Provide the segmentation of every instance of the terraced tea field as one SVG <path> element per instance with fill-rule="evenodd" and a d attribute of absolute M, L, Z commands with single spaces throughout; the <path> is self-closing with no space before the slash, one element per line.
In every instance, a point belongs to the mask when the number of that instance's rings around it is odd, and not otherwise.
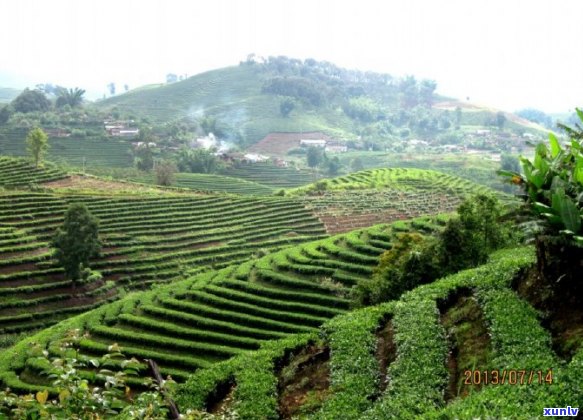
<path fill-rule="evenodd" d="M 268 196 L 273 194 L 274 190 L 270 187 L 256 182 L 247 181 L 243 179 L 219 175 L 187 173 L 177 173 L 175 176 L 175 182 L 173 186 L 192 189 L 192 190 L 210 192 L 221 192 L 244 195 Z M 137 178 L 131 178 L 132 181 L 147 183 L 155 183 L 155 179 L 153 175 L 152 176 Z"/>
<path fill-rule="evenodd" d="M 499 251 L 486 265 L 452 275 L 407 293 L 399 300 L 341 315 L 326 323 L 320 330 L 292 336 L 263 346 L 261 350 L 243 355 L 198 371 L 180 389 L 178 403 L 182 409 L 193 408 L 220 416 L 234 410 L 240 418 L 261 418 L 368 419 L 538 418 L 546 407 L 581 407 L 583 403 L 583 348 L 570 360 L 562 360 L 552 351 L 550 331 L 543 328 L 534 309 L 511 289 L 513 278 L 535 262 L 531 248 Z"/>
<path fill-rule="evenodd" d="M 35 357 L 27 358 L 23 350 L 32 342 L 38 342 L 53 355 L 64 355 L 58 344 L 67 330 L 78 328 L 89 334 L 80 341 L 80 357 L 105 354 L 110 343 L 117 342 L 126 356 L 133 356 L 139 359 L 152 358 L 160 365 L 163 374 L 171 374 L 177 381 L 184 381 L 191 373 L 249 350 L 260 348 L 266 340 L 278 339 L 294 333 L 313 333 L 325 321 L 350 309 L 349 290 L 358 280 L 369 278 L 380 254 L 391 246 L 391 239 L 396 231 L 386 224 L 293 247 L 217 271 L 200 274 L 187 280 L 160 287 L 153 291 L 138 293 L 80 316 L 67 320 L 24 341 L 0 355 L 0 379 L 3 385 L 19 392 L 27 392 L 39 389 L 46 380 L 41 373 L 44 368 Z M 430 220 L 415 223 L 436 227 Z M 88 378 L 92 378 L 92 372 L 85 372 Z"/>
<path fill-rule="evenodd" d="M 7 187 L 15 187 L 58 180 L 68 177 L 65 173 L 52 164 L 47 163 L 42 167 L 36 168 L 28 160 L 19 158 L 0 156 L 0 186 Z"/>
<path fill-rule="evenodd" d="M 491 192 L 488 188 L 453 176 L 433 171 L 397 168 L 399 169 L 378 169 L 359 172 L 326 181 L 325 190 L 318 191 L 314 185 L 302 187 L 289 191 L 290 195 L 299 195 L 306 207 L 313 210 L 325 224 L 329 233 L 345 232 L 357 228 L 425 215 L 453 212 L 467 195 Z"/>
<path fill-rule="evenodd" d="M 235 177 L 265 185 L 275 188 L 292 188 L 308 184 L 320 178 L 320 174 L 314 174 L 304 170 L 299 170 L 292 167 L 280 167 L 266 163 L 259 163 L 255 164 L 250 164 L 224 169 L 223 174 L 231 177 Z"/>
<path fill-rule="evenodd" d="M 129 142 L 114 139 L 75 137 L 71 136 L 66 138 L 50 137 L 49 141 L 50 147 L 47 153 L 47 159 L 54 162 L 64 162 L 72 166 L 82 167 L 84 162 L 86 167 L 132 167 L 132 160 Z M 27 155 L 25 141 L 28 131 L 27 129 L 15 129 L 7 130 L 0 130 L 0 155 L 5 155 L 22 157 Z"/>
<path fill-rule="evenodd" d="M 142 288 L 158 282 L 166 282 L 209 269 L 222 267 L 247 260 L 252 255 L 323 237 L 326 233 L 323 224 L 298 202 L 275 198 L 250 198 L 221 195 L 168 194 L 164 195 L 86 195 L 19 192 L 0 192 L 0 333 L 14 332 L 47 326 L 75 313 L 83 311 L 117 298 L 120 286 L 127 289 Z M 61 226 L 67 205 L 76 202 L 84 203 L 100 221 L 100 235 L 103 245 L 101 256 L 92 262 L 92 267 L 103 274 L 103 280 L 79 285 L 74 289 L 54 260 L 49 243 L 57 227 Z"/>

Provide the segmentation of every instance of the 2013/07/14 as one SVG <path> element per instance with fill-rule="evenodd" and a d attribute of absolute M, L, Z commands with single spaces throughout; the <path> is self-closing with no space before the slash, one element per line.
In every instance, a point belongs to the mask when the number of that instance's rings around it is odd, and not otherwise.
<path fill-rule="evenodd" d="M 538 384 L 546 384 L 551 385 L 553 382 L 552 370 L 550 369 L 546 371 L 540 370 L 526 370 L 512 369 L 510 370 L 505 369 L 501 370 L 467 370 L 463 372 L 465 377 L 464 384 L 467 385 L 498 385 L 511 384 L 509 385 Z"/>

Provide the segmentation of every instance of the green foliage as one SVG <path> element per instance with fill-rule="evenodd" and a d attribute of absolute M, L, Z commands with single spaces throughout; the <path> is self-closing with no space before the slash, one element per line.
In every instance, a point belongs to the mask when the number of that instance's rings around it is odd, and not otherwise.
<path fill-rule="evenodd" d="M 292 97 L 306 102 L 317 107 L 323 104 L 324 98 L 320 90 L 315 82 L 307 78 L 301 77 L 274 77 L 266 82 L 262 88 L 262 92 L 277 95 Z"/>
<path fill-rule="evenodd" d="M 157 164 L 155 169 L 156 181 L 157 184 L 163 186 L 170 186 L 174 183 L 175 179 L 175 174 L 177 171 L 176 165 L 172 162 L 164 160 Z"/>
<path fill-rule="evenodd" d="M 387 301 L 393 299 L 398 298 L 404 290 L 411 288 L 411 284 L 407 284 L 410 276 L 409 272 L 405 271 L 412 263 L 415 259 L 412 255 L 419 256 L 419 250 L 424 241 L 423 237 L 417 233 L 402 233 L 398 235 L 390 250 L 382 254 L 378 265 L 375 269 L 372 280 L 363 281 L 359 281 L 358 286 L 354 291 L 357 301 L 363 305 L 369 305 Z"/>
<path fill-rule="evenodd" d="M 289 97 L 286 97 L 280 101 L 280 112 L 283 117 L 286 118 L 290 115 L 291 111 L 295 108 L 295 103 L 293 99 Z"/>
<path fill-rule="evenodd" d="M 63 108 L 67 105 L 71 108 L 73 108 L 81 106 L 83 102 L 83 95 L 85 94 L 85 90 L 77 88 L 71 89 L 67 89 L 62 87 L 58 89 L 57 94 L 56 106 L 59 108 Z"/>
<path fill-rule="evenodd" d="M 62 227 L 58 229 L 53 239 L 52 245 L 56 248 L 55 255 L 61 266 L 63 267 L 68 278 L 74 281 L 78 280 L 84 267 L 88 267 L 90 258 L 98 255 L 101 246 L 98 236 L 98 220 L 92 215 L 84 204 L 77 203 L 69 206 L 65 216 L 64 222 Z"/>
<path fill-rule="evenodd" d="M 500 169 L 502 170 L 516 172 L 520 172 L 520 163 L 519 159 L 511 155 L 505 154 L 503 154 L 501 158 L 501 165 Z"/>
<path fill-rule="evenodd" d="M 310 168 L 314 168 L 318 166 L 323 160 L 324 159 L 324 155 L 323 148 L 312 146 L 311 145 L 308 149 L 306 158 L 307 160 L 307 164 Z"/>
<path fill-rule="evenodd" d="M 110 346 L 108 353 L 99 358 L 78 357 L 79 330 L 73 330 L 68 333 L 64 340 L 60 343 L 59 356 L 50 356 L 48 351 L 36 346 L 29 350 L 31 362 L 43 369 L 46 376 L 52 380 L 51 388 L 46 388 L 33 394 L 18 396 L 8 390 L 0 391 L 0 416 L 4 415 L 14 419 L 60 418 L 75 419 L 87 419 L 110 418 L 127 419 L 164 418 L 168 412 L 165 396 L 175 383 L 170 379 L 161 384 L 149 383 L 151 391 L 143 392 L 133 399 L 130 395 L 129 379 L 137 374 L 141 363 L 135 359 L 125 359 L 117 345 Z M 96 370 L 91 375 L 93 380 L 101 382 L 104 386 L 96 387 L 90 383 L 85 373 L 89 370 Z M 111 366 L 121 366 L 122 370 L 112 371 Z"/>
<path fill-rule="evenodd" d="M 44 155 L 49 148 L 48 137 L 46 133 L 42 129 L 37 127 L 31 130 L 28 134 L 26 138 L 26 144 L 28 153 L 30 154 L 35 164 L 35 166 L 37 169 L 42 162 Z"/>
<path fill-rule="evenodd" d="M 336 156 L 332 158 L 327 160 L 327 171 L 328 175 L 332 176 L 336 176 L 339 172 L 342 167 L 342 165 L 338 157 L 337 158 Z"/>
<path fill-rule="evenodd" d="M 506 123 L 507 119 L 507 118 L 503 112 L 499 111 L 496 115 L 496 126 L 501 130 L 503 129 Z"/>
<path fill-rule="evenodd" d="M 515 114 L 518 116 L 524 118 L 528 120 L 542 125 L 549 129 L 552 128 L 553 122 L 552 117 L 540 110 L 532 108 L 527 108 L 516 111 Z"/>
<path fill-rule="evenodd" d="M 343 105 L 343 111 L 350 117 L 365 123 L 370 123 L 378 120 L 384 117 L 384 113 L 380 106 L 372 99 L 370 97 L 362 96 L 363 97 L 351 98 Z"/>
<path fill-rule="evenodd" d="M 463 268 L 474 266 L 484 263 L 491 252 L 505 245 L 507 233 L 500 221 L 501 211 L 500 204 L 494 197 L 486 195 L 478 195 L 464 201 L 457 210 L 460 219 L 451 219 L 446 226 L 442 235 L 442 259 L 447 274 Z"/>
<path fill-rule="evenodd" d="M 154 163 L 154 159 L 152 150 L 149 145 L 146 144 L 139 146 L 135 152 L 134 164 L 137 169 L 143 171 L 151 171 L 153 167 Z"/>
<path fill-rule="evenodd" d="M 583 155 L 581 141 L 581 132 L 577 129 L 566 127 L 568 133 L 571 137 L 571 143 L 563 147 L 553 133 L 549 134 L 549 147 L 542 143 L 537 144 L 533 161 L 523 157 L 521 161 L 524 174 L 513 171 L 498 171 L 503 176 L 510 182 L 521 186 L 524 191 L 525 207 L 530 214 L 530 218 L 538 223 L 546 235 L 555 237 L 577 245 L 583 245 L 583 225 L 582 221 L 583 213 Z M 578 115 L 583 123 L 583 113 L 578 109 Z"/>
<path fill-rule="evenodd" d="M 362 160 L 360 157 L 356 157 L 351 161 L 350 166 L 351 170 L 355 172 L 356 172 L 360 171 L 364 169 L 364 165 Z"/>
<path fill-rule="evenodd" d="M 359 305 L 367 305 L 379 303 L 398 298 L 402 293 L 419 285 L 430 282 L 442 276 L 485 263 L 491 252 L 507 244 L 507 229 L 500 221 L 500 205 L 494 197 L 483 195 L 479 195 L 466 199 L 458 208 L 458 217 L 449 219 L 442 231 L 437 234 L 435 238 L 425 239 L 419 234 L 404 233 L 397 235 L 398 240 L 394 242 L 392 248 L 382 255 L 371 281 L 360 281 L 354 292 Z"/>
<path fill-rule="evenodd" d="M 6 124 L 9 120 L 11 116 L 14 112 L 14 110 L 12 106 L 8 104 L 1 107 L 0 108 L 0 125 Z"/>
<path fill-rule="evenodd" d="M 177 165 L 180 172 L 202 173 L 207 174 L 216 173 L 221 167 L 221 163 L 217 157 L 209 150 L 200 148 L 198 149 L 193 149 L 185 147 L 178 152 L 177 161 Z"/>
<path fill-rule="evenodd" d="M 49 110 L 51 105 L 49 100 L 46 97 L 44 93 L 39 90 L 31 90 L 26 88 L 23 92 L 12 101 L 11 104 L 15 112 L 26 113 L 34 112 L 38 111 L 43 112 Z"/>

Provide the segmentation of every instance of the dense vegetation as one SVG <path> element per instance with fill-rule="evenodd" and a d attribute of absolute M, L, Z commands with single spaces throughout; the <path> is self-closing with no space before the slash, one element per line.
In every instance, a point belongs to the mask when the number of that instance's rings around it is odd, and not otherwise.
<path fill-rule="evenodd" d="M 182 381 L 193 371 L 261 346 L 264 340 L 278 338 L 294 333 L 317 331 L 317 327 L 331 317 L 346 312 L 351 304 L 348 298 L 350 287 L 370 276 L 380 254 L 390 245 L 394 232 L 390 226 L 380 225 L 375 227 L 290 248 L 217 271 L 213 271 L 146 292 L 132 294 L 121 300 L 61 323 L 19 344 L 23 350 L 28 346 L 27 342 L 36 342 L 56 356 L 63 354 L 58 344 L 68 330 L 77 329 L 89 333 L 79 341 L 80 354 L 94 355 L 106 353 L 108 345 L 115 341 L 120 345 L 124 354 L 142 359 L 151 358 L 156 360 L 164 374 L 171 374 L 175 380 Z M 3 352 L 0 361 L 0 377 L 5 385 L 18 392 L 26 392 L 37 389 L 43 380 L 41 373 L 44 367 L 17 348 Z M 427 219 L 407 225 L 414 231 L 418 223 L 425 228 L 436 229 L 438 225 Z"/>
<path fill-rule="evenodd" d="M 84 103 L 84 89 L 45 85 L 20 92 L 0 109 L 0 153 L 30 158 L 0 157 L 0 418 L 161 418 L 182 412 L 189 418 L 272 418 L 363 419 L 530 418 L 540 416 L 544 407 L 583 406 L 583 284 L 579 278 L 583 260 L 583 111 L 577 110 L 578 124 L 559 127 L 569 140 L 550 134 L 549 145 L 525 146 L 525 138 L 537 139 L 550 117 L 530 108 L 518 113 L 527 120 L 437 96 L 435 81 L 342 69 L 328 62 L 250 56 L 238 66 L 205 73 L 185 80 L 169 74 L 167 85 L 138 89 L 95 104 Z M 353 151 L 339 154 L 316 147 L 298 147 L 297 130 L 344 141 Z M 117 140 L 105 134 L 105 120 L 140 128 L 136 137 Z M 287 157 L 259 163 L 242 151 L 271 131 L 281 132 L 249 151 Z M 212 141 L 216 149 L 196 148 L 197 136 Z M 522 193 L 523 205 L 509 195 L 487 187 Z M 492 173 L 498 168 L 509 183 L 503 188 Z M 214 153 L 226 144 L 238 152 Z M 535 154 L 532 159 L 515 156 L 519 151 Z M 74 172 L 53 161 L 83 169 Z M 522 238 L 535 247 L 516 244 Z M 101 176 L 85 176 L 86 169 Z"/>

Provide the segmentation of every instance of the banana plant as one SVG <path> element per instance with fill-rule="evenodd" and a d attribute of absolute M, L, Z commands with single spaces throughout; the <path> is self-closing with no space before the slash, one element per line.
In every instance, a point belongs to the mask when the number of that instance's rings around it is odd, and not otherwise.
<path fill-rule="evenodd" d="M 523 197 L 533 216 L 537 219 L 543 221 L 548 234 L 563 236 L 577 245 L 583 246 L 583 152 L 581 142 L 583 135 L 581 128 L 578 124 L 575 128 L 564 127 L 571 138 L 569 144 L 562 146 L 558 139 L 553 133 L 549 133 L 549 145 L 541 143 L 536 146 L 534 159 L 520 158 L 523 173 L 502 170 L 497 173 L 504 177 L 507 181 L 521 186 L 525 193 Z M 583 124 L 583 111 L 577 108 L 577 113 Z"/>

